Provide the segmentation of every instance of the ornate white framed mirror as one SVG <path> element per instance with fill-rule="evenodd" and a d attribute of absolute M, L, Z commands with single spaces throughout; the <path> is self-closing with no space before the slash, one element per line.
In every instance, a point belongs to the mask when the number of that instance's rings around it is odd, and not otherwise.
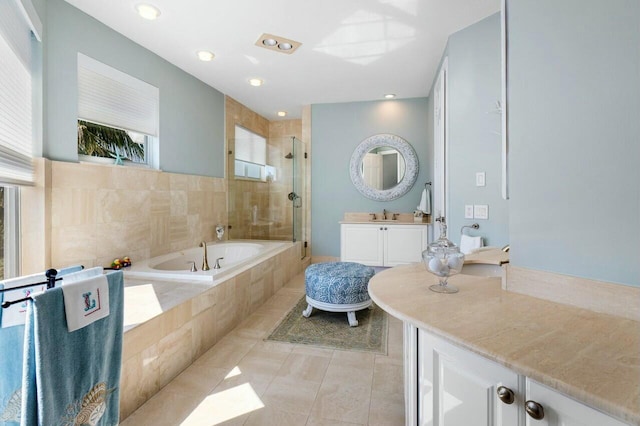
<path fill-rule="evenodd" d="M 378 201 L 388 201 L 398 198 L 408 192 L 414 184 L 418 175 L 418 159 L 413 147 L 405 140 L 398 136 L 390 134 L 376 134 L 362 141 L 353 152 L 350 163 L 350 177 L 357 190 L 367 198 Z"/>

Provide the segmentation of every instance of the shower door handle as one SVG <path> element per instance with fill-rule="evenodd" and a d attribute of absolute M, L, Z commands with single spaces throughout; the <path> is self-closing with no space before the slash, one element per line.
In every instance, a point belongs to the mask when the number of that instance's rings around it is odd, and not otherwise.
<path fill-rule="evenodd" d="M 290 192 L 287 197 L 291 201 L 293 201 L 293 204 L 294 208 L 298 208 L 302 207 L 302 203 L 300 195 L 299 197 L 295 192 Z"/>

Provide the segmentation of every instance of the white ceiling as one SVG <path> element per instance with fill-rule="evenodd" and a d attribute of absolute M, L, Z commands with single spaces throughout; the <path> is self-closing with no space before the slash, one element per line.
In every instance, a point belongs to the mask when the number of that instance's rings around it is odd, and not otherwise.
<path fill-rule="evenodd" d="M 270 120 L 277 120 L 276 112 L 282 110 L 289 112 L 287 118 L 300 118 L 302 105 L 356 101 L 381 100 L 384 94 L 393 93 L 399 98 L 423 97 L 429 94 L 431 84 L 449 35 L 500 10 L 500 0 L 274 0 L 268 1 L 246 0 L 150 0 L 162 13 L 156 21 L 143 20 L 135 11 L 135 6 L 146 0 L 65 0 L 71 4 L 211 86 L 232 97 Z M 302 42 L 302 46 L 292 55 L 266 50 L 254 44 L 263 32 Z M 200 62 L 195 54 L 199 50 L 211 50 L 216 56 L 212 62 Z M 263 87 L 252 87 L 246 82 L 253 77 L 264 79 Z"/>

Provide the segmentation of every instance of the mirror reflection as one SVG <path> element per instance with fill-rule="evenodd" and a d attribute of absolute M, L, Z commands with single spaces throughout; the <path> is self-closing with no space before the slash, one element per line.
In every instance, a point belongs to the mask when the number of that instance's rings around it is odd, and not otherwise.
<path fill-rule="evenodd" d="M 385 190 L 393 188 L 399 184 L 404 177 L 406 167 L 404 157 L 394 147 L 382 146 L 373 149 L 364 155 L 362 163 L 361 173 L 365 184 L 374 189 L 381 190 Z"/>

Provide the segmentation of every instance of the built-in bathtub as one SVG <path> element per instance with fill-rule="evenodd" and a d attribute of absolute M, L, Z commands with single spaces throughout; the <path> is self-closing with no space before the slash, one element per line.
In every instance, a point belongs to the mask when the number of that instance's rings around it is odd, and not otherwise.
<path fill-rule="evenodd" d="M 301 259 L 302 243 L 243 240 L 207 244 L 209 264 L 213 268 L 216 257 L 225 257 L 226 263 L 221 260 L 221 269 L 201 272 L 203 248 L 189 249 L 143 261 L 139 261 L 125 270 L 125 325 L 120 404 L 122 421 L 239 324 L 309 264 L 309 258 Z M 188 261 L 195 261 L 199 272 L 190 272 L 190 264 L 182 265 Z M 244 257 L 245 253 L 256 250 L 251 257 Z"/>
<path fill-rule="evenodd" d="M 125 278 L 152 278 L 164 280 L 195 281 L 216 282 L 226 276 L 240 272 L 242 268 L 248 267 L 253 263 L 270 256 L 292 243 L 277 241 L 245 240 L 237 241 L 230 241 L 207 243 L 207 256 L 210 269 L 206 271 L 202 270 L 204 251 L 202 247 L 191 248 L 141 261 L 124 270 Z M 214 268 L 217 258 L 220 269 Z M 191 271 L 194 264 L 197 271 Z"/>

